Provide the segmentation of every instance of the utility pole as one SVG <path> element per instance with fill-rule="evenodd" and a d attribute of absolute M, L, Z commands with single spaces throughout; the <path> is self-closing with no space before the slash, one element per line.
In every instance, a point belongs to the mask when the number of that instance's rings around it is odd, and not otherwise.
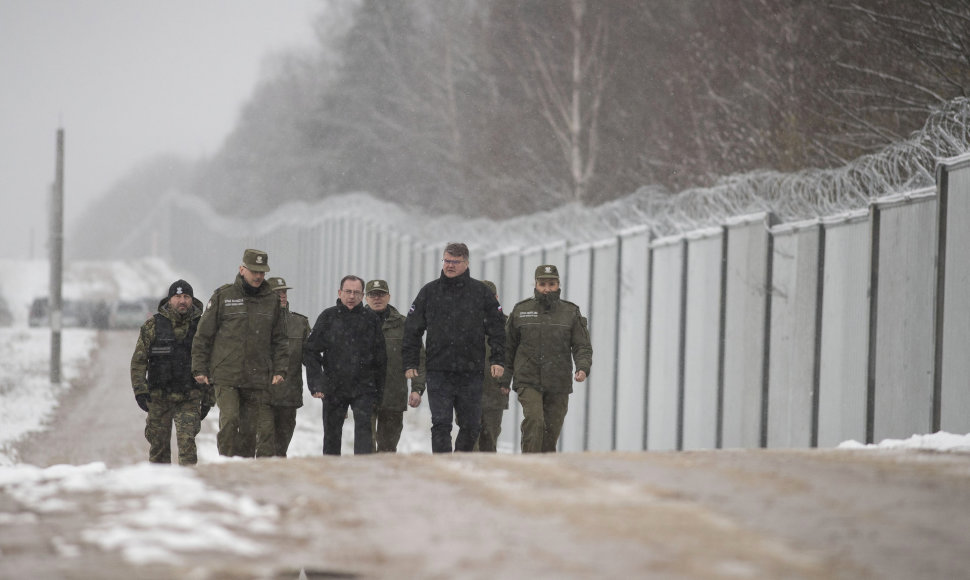
<path fill-rule="evenodd" d="M 51 331 L 50 383 L 59 384 L 61 380 L 61 348 L 63 248 L 64 174 L 64 130 L 60 127 L 57 132 L 56 159 L 56 175 L 51 197 L 50 216 L 50 238 L 49 259 L 50 265 L 49 288 L 49 316 Z"/>

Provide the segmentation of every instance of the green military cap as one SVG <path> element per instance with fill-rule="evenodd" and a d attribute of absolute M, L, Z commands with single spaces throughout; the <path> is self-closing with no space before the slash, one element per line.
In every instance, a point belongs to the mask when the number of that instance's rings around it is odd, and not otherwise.
<path fill-rule="evenodd" d="M 558 268 L 554 265 L 540 265 L 535 271 L 535 279 L 537 280 L 543 278 L 550 278 L 559 279 Z"/>
<path fill-rule="evenodd" d="M 288 286 L 285 281 L 283 277 L 271 277 L 267 281 L 273 291 L 286 290 L 293 288 Z"/>
<path fill-rule="evenodd" d="M 389 288 L 387 282 L 379 279 L 375 279 L 367 282 L 365 290 L 365 294 L 369 294 L 373 292 L 378 292 L 389 293 Z"/>
<path fill-rule="evenodd" d="M 266 252 L 254 249 L 246 249 L 243 255 L 243 266 L 254 272 L 266 272 L 270 271 L 268 263 L 268 256 Z"/>
<path fill-rule="evenodd" d="M 486 280 L 482 280 L 482 282 L 490 291 L 493 295 L 497 295 L 497 288 L 493 281 Z"/>

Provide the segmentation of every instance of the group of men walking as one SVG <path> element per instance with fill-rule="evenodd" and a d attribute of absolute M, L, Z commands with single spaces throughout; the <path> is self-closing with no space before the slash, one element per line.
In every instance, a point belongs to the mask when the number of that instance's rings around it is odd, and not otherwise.
<path fill-rule="evenodd" d="M 295 428 L 296 411 L 303 403 L 302 365 L 306 367 L 307 387 L 313 397 L 322 400 L 323 454 L 340 455 L 344 421 L 350 408 L 354 418 L 354 453 L 395 452 L 402 433 L 405 408 L 419 406 L 426 391 L 432 418 L 431 437 L 433 453 L 451 453 L 453 423 L 458 425 L 454 451 L 494 451 L 512 387 L 523 407 L 522 452 L 555 452 L 573 383 L 587 379 L 593 357 L 586 320 L 576 305 L 560 299 L 558 268 L 550 264 L 537 267 L 535 296 L 517 303 L 509 317 L 503 313 L 494 284 L 470 277 L 468 247 L 461 243 L 449 243 L 443 254 L 441 276 L 422 287 L 405 317 L 392 306 L 387 282 L 347 275 L 340 282 L 336 303 L 322 312 L 311 329 L 307 317 L 289 310 L 287 290 L 291 289 L 282 278 L 264 278 L 270 267 L 266 252 L 246 249 L 235 281 L 216 290 L 204 309 L 186 280 L 177 280 L 159 303 L 158 312 L 142 326 L 131 363 L 131 380 L 137 404 L 147 412 L 145 435 L 150 444 L 149 461 L 163 463 L 171 462 L 170 438 L 174 422 L 180 465 L 197 463 L 195 436 L 212 405 L 219 406 L 218 450 L 221 455 L 250 457 L 285 456 Z"/>

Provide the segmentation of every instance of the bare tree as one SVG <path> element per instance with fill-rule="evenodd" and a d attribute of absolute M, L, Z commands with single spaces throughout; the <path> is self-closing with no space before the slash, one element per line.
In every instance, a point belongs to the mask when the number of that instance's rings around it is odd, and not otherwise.
<path fill-rule="evenodd" d="M 538 100 L 540 113 L 551 130 L 567 168 L 571 201 L 582 202 L 586 200 L 589 181 L 595 173 L 599 151 L 599 127 L 601 107 L 610 69 L 606 56 L 608 52 L 609 29 L 606 20 L 597 17 L 592 24 L 587 22 L 588 13 L 586 0 L 570 0 L 567 27 L 569 43 L 565 46 L 557 42 L 553 32 L 520 20 L 521 33 L 528 49 L 532 69 L 537 75 L 521 74 L 519 78 L 527 94 Z"/>

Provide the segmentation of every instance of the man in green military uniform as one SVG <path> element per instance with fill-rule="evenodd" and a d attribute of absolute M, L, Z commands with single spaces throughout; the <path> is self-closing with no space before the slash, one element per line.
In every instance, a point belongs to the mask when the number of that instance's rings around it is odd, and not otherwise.
<path fill-rule="evenodd" d="M 555 265 L 542 265 L 535 270 L 535 296 L 517 303 L 506 323 L 507 366 L 513 377 L 513 384 L 523 411 L 521 449 L 523 453 L 554 452 L 568 407 L 568 397 L 572 390 L 572 382 L 584 382 L 589 374 L 592 361 L 592 350 L 586 319 L 582 316 L 578 306 L 559 297 L 561 293 L 558 270 Z M 576 368 L 573 374 L 573 362 Z"/>
<path fill-rule="evenodd" d="M 495 379 L 490 372 L 490 365 L 486 364 L 484 371 L 482 402 L 482 427 L 476 447 L 476 450 L 484 452 L 497 452 L 497 439 L 501 433 L 502 419 L 504 410 L 508 409 L 509 399 L 511 374 L 505 374 L 501 377 Z M 482 280 L 483 284 L 499 299 L 496 286 L 492 281 Z M 490 359 L 490 349 L 486 343 L 486 360 Z M 507 317 L 503 313 L 503 322 L 507 321 Z"/>
<path fill-rule="evenodd" d="M 172 424 L 175 424 L 179 465 L 193 465 L 197 463 L 197 449 L 195 439 L 200 430 L 200 423 L 215 402 L 211 386 L 195 383 L 191 371 L 191 347 L 203 309 L 200 301 L 195 299 L 191 285 L 180 279 L 170 286 L 167 297 L 159 302 L 157 313 L 142 325 L 130 363 L 131 381 L 137 404 L 147 413 L 145 435 L 150 445 L 149 461 L 153 463 L 171 463 L 171 451 L 170 447 Z"/>
<path fill-rule="evenodd" d="M 302 352 L 305 341 L 310 332 L 307 316 L 289 310 L 288 292 L 291 288 L 282 277 L 273 277 L 266 280 L 279 299 L 285 315 L 288 338 L 289 364 L 286 378 L 283 383 L 269 386 L 270 405 L 273 413 L 275 456 L 286 457 L 289 444 L 295 430 L 297 409 L 303 406 L 303 391 Z M 240 425 L 241 446 L 245 456 L 251 457 L 255 454 L 256 438 L 252 425 L 243 421 Z"/>
<path fill-rule="evenodd" d="M 422 346 L 419 374 L 411 380 L 410 393 L 401 354 L 405 321 L 405 317 L 389 304 L 390 296 L 388 284 L 383 280 L 372 280 L 367 282 L 365 292 L 367 308 L 375 312 L 381 320 L 387 355 L 387 370 L 382 401 L 372 420 L 375 448 L 377 452 L 396 452 L 403 428 L 403 417 L 408 405 L 415 407 L 419 406 L 425 387 L 424 351 Z"/>
<path fill-rule="evenodd" d="M 240 421 L 255 423 L 257 457 L 273 456 L 275 452 L 273 414 L 269 402 L 269 386 L 282 384 L 286 376 L 289 358 L 285 316 L 279 300 L 265 280 L 265 273 L 269 270 L 267 253 L 259 250 L 246 249 L 235 282 L 221 287 L 213 294 L 199 323 L 192 349 L 192 373 L 199 384 L 214 386 L 216 402 L 220 411 L 217 445 L 220 455 L 246 455 L 240 435 Z"/>
<path fill-rule="evenodd" d="M 307 317 L 290 310 L 287 291 L 293 287 L 288 286 L 282 277 L 269 278 L 270 287 L 278 296 L 285 313 L 289 348 L 289 366 L 285 382 L 270 387 L 271 403 L 274 415 L 276 456 L 286 457 L 288 447 L 295 430 L 297 409 L 303 405 L 303 376 L 302 365 L 304 344 L 311 330 Z"/>

